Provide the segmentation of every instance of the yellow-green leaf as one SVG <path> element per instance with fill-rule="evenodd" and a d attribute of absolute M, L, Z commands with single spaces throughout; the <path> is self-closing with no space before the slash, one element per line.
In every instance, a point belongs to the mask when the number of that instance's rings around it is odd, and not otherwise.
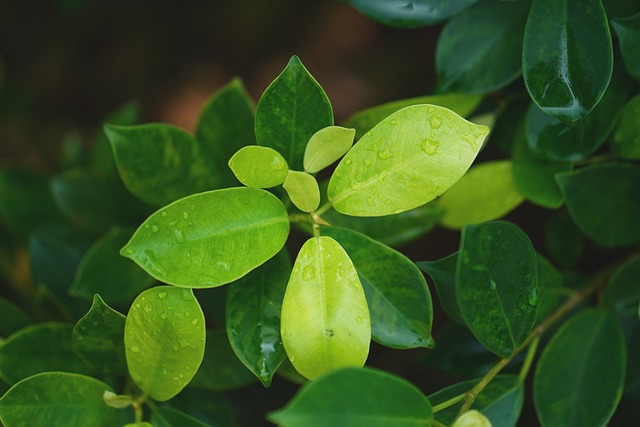
<path fill-rule="evenodd" d="M 303 163 L 305 171 L 311 173 L 316 173 L 333 163 L 345 154 L 352 147 L 355 134 L 355 130 L 337 126 L 328 126 L 316 132 L 310 139 L 305 150 Z"/>
<path fill-rule="evenodd" d="M 283 185 L 294 205 L 299 209 L 305 212 L 311 212 L 318 208 L 320 201 L 319 187 L 315 178 L 311 175 L 305 172 L 293 171 L 290 170 Z"/>
<path fill-rule="evenodd" d="M 243 184 L 249 187 L 265 188 L 269 188 L 277 186 L 283 183 L 287 175 L 288 169 L 287 163 L 283 156 L 274 149 L 255 145 L 251 145 L 242 148 L 233 155 L 229 161 L 229 166 L 238 180 Z"/>

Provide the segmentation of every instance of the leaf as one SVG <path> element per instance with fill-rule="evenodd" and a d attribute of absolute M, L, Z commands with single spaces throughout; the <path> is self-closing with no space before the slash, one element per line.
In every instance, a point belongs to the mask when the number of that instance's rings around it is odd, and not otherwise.
<path fill-rule="evenodd" d="M 125 425 L 124 427 L 153 427 L 150 423 L 146 422 L 141 422 L 139 423 L 130 423 Z"/>
<path fill-rule="evenodd" d="M 288 404 L 285 408 L 267 415 L 268 420 L 285 427 L 330 427 L 339 426 L 362 427 L 383 427 L 387 426 L 402 427 L 426 427 L 431 425 L 433 416 L 430 403 L 416 387 L 402 379 L 387 373 L 368 368 L 345 368 L 326 375 L 316 381 L 306 384 Z"/>
<path fill-rule="evenodd" d="M 640 225 L 637 220 L 640 216 L 640 200 L 637 196 L 637 190 L 640 186 L 640 168 L 631 165 L 610 163 L 590 166 L 571 173 L 558 174 L 556 179 L 560 186 L 564 196 L 569 213 L 581 231 L 595 241 L 606 246 L 626 246 L 640 241 Z"/>
<path fill-rule="evenodd" d="M 286 160 L 275 150 L 268 147 L 263 147 L 255 145 L 251 145 L 242 148 L 232 156 L 229 162 L 229 166 L 238 180 L 243 184 L 250 187 L 265 188 L 271 188 L 282 184 L 287 176 L 288 171 L 288 166 Z"/>
<path fill-rule="evenodd" d="M 439 91 L 471 93 L 488 93 L 503 88 L 518 77 L 521 73 L 521 59 L 522 43 L 526 19 L 530 4 L 524 0 L 519 2 L 479 2 L 450 20 L 444 27 L 437 43 L 435 57 Z"/>
<path fill-rule="evenodd" d="M 380 216 L 398 213 L 418 207 L 436 198 L 456 182 L 470 166 L 489 131 L 487 127 L 471 124 L 447 109 L 431 105 L 418 105 L 400 110 L 382 121 L 370 131 L 348 152 L 335 169 L 328 186 L 328 198 L 339 213 L 357 216 Z"/>
<path fill-rule="evenodd" d="M 625 63 L 626 68 L 630 75 L 640 81 L 640 48 L 637 46 L 640 46 L 640 14 L 637 9 L 636 14 L 632 16 L 620 17 L 611 20 L 611 25 L 614 29 L 619 39 L 621 53 Z"/>
<path fill-rule="evenodd" d="M 214 427 L 236 427 L 235 417 L 229 403 L 222 394 L 205 390 L 188 387 L 171 400 L 171 404 L 176 408 L 196 418 L 205 423 L 210 424 Z"/>
<path fill-rule="evenodd" d="M 71 340 L 72 326 L 67 324 L 49 322 L 51 323 L 41 323 L 29 326 L 20 330 L 9 337 L 0 348 L 0 372 L 4 380 L 10 384 L 14 384 L 23 379 L 38 373 L 56 371 L 68 372 L 91 375 L 92 371 L 76 354 L 73 349 Z"/>
<path fill-rule="evenodd" d="M 399 0 L 348 0 L 349 4 L 368 17 L 373 20 L 388 26 L 402 28 L 415 28 L 424 27 L 438 23 L 459 13 L 479 0 L 411 0 L 407 1 Z"/>
<path fill-rule="evenodd" d="M 127 243 L 132 234 L 132 230 L 128 229 L 114 228 L 103 236 L 92 245 L 81 260 L 75 273 L 75 277 L 69 289 L 71 295 L 88 299 L 98 294 L 110 304 L 128 303 L 143 290 L 151 286 L 156 280 L 129 260 L 125 259 L 119 254 L 119 250 Z"/>
<path fill-rule="evenodd" d="M 522 66 L 526 88 L 534 101 L 543 112 L 567 123 L 576 123 L 587 115 L 599 102 L 609 83 L 613 68 L 613 54 L 610 34 L 605 13 L 600 0 L 533 0 L 525 30 L 523 45 Z"/>
<path fill-rule="evenodd" d="M 320 171 L 336 161 L 345 154 L 352 147 L 355 134 L 355 129 L 349 129 L 337 126 L 328 126 L 316 132 L 310 139 L 306 147 L 303 160 L 304 170 L 309 173 L 315 173 Z"/>
<path fill-rule="evenodd" d="M 488 221 L 502 217 L 522 203 L 524 199 L 515 186 L 513 178 L 511 160 L 499 160 L 486 162 L 473 166 L 466 174 L 438 199 L 437 204 L 445 212 L 441 221 L 442 225 L 449 228 L 458 229 L 466 225 Z"/>
<path fill-rule="evenodd" d="M 618 314 L 632 316 L 636 314 L 640 300 L 640 282 L 638 279 L 640 276 L 640 256 L 636 256 L 621 265 L 611 278 L 605 290 L 602 301 L 604 306 L 610 308 Z"/>
<path fill-rule="evenodd" d="M 169 286 L 158 286 L 142 292 L 134 301 L 127 317 L 125 327 L 125 339 L 126 359 L 130 375 L 139 388 L 155 400 L 162 401 L 170 399 L 181 391 L 193 377 L 201 364 L 205 349 L 205 320 L 201 308 L 190 289 L 181 289 Z"/>
<path fill-rule="evenodd" d="M 283 247 L 289 232 L 289 221 L 285 207 L 275 196 L 263 190 L 243 187 L 219 190 L 193 195 L 177 201 L 153 214 L 141 225 L 121 252 L 122 255 L 132 259 L 153 277 L 164 282 L 178 286 L 199 288 L 219 286 L 240 278 L 275 255 Z"/>
<path fill-rule="evenodd" d="M 160 406 L 156 408 L 152 413 L 151 418 L 151 422 L 153 423 L 153 427 L 207 427 L 208 425 L 189 415 L 183 412 L 173 408 Z"/>
<path fill-rule="evenodd" d="M 126 374 L 126 365 L 124 341 L 125 316 L 109 307 L 98 294 L 95 294 L 91 308 L 87 314 L 77 322 L 73 329 L 72 336 L 73 349 L 84 361 L 99 372 L 106 374 Z"/>
<path fill-rule="evenodd" d="M 563 284 L 563 280 L 562 276 L 550 262 L 544 257 L 538 253 L 537 256 L 538 282 L 538 287 L 539 301 L 537 307 L 536 323 L 540 322 L 550 315 L 554 311 L 558 304 Z"/>
<path fill-rule="evenodd" d="M 304 153 L 308 141 L 315 132 L 327 126 L 333 125 L 333 113 L 331 105 L 323 89 L 309 73 L 297 56 L 293 56 L 285 69 L 267 88 L 258 102 L 255 121 L 255 134 L 258 145 L 270 147 L 281 153 L 285 158 L 290 168 L 296 170 L 302 170 Z"/>
<path fill-rule="evenodd" d="M 273 376 L 286 356 L 280 335 L 280 313 L 286 287 L 291 271 L 291 264 L 287 253 L 284 249 L 274 257 L 242 278 L 230 285 L 228 289 L 225 309 L 226 315 L 226 329 L 229 342 L 239 360 L 259 378 L 265 387 L 269 387 Z"/>
<path fill-rule="evenodd" d="M 477 95 L 450 93 L 411 98 L 394 101 L 365 109 L 358 112 L 351 116 L 344 122 L 344 126 L 356 129 L 356 139 L 360 139 L 364 134 L 388 116 L 405 107 L 421 104 L 428 104 L 437 105 L 451 110 L 462 117 L 467 117 L 476 110 L 482 101 L 482 97 Z"/>
<path fill-rule="evenodd" d="M 430 275 L 435 285 L 436 290 L 441 305 L 447 315 L 461 324 L 465 324 L 457 302 L 455 284 L 456 269 L 458 257 L 458 252 L 455 252 L 450 255 L 441 259 L 434 261 L 423 261 L 415 263 L 420 269 Z"/>
<path fill-rule="evenodd" d="M 552 338 L 543 351 L 535 372 L 533 387 L 534 402 L 541 426 L 589 427 L 606 425 L 613 413 L 621 397 L 625 378 L 625 345 L 621 329 L 615 317 L 605 311 L 593 309 L 583 311 L 566 322 Z"/>
<path fill-rule="evenodd" d="M 116 409 L 112 408 L 105 404 L 102 397 L 105 390 L 112 390 L 108 385 L 93 378 L 75 374 L 57 372 L 34 375 L 21 381 L 12 387 L 0 400 L 0 417 L 5 427 L 16 427 L 20 426 L 41 427 L 61 426 L 70 427 L 110 427 L 117 424 L 120 412 Z"/>
<path fill-rule="evenodd" d="M 295 262 L 282 304 L 281 321 L 281 335 L 285 350 L 291 362 L 299 373 L 309 379 L 314 379 L 323 374 L 338 368 L 348 366 L 363 366 L 368 355 L 371 336 L 371 328 L 369 312 L 365 295 L 356 270 L 344 249 L 333 238 L 322 236 L 308 239 L 300 250 Z"/>
<path fill-rule="evenodd" d="M 640 159 L 640 95 L 637 95 L 628 102 L 622 109 L 613 137 L 611 146 L 614 154 L 618 157 L 631 160 Z"/>
<path fill-rule="evenodd" d="M 407 258 L 400 253 L 359 233 L 350 230 L 333 227 L 322 227 L 321 234 L 333 238 L 344 248 L 355 267 L 367 299 L 370 315 L 373 340 L 381 344 L 393 348 L 416 348 L 421 347 L 432 348 L 434 344 L 431 334 L 431 327 L 433 314 L 431 296 L 425 280 L 418 268 Z"/>
<path fill-rule="evenodd" d="M 33 323 L 33 321 L 27 313 L 18 306 L 4 297 L 0 296 L 0 337 L 6 337 L 23 328 Z"/>
<path fill-rule="evenodd" d="M 535 323 L 538 300 L 538 277 L 536 255 L 528 236 L 516 226 L 508 222 L 497 221 L 483 224 L 465 227 L 462 232 L 456 276 L 456 293 L 458 304 L 465 322 L 479 341 L 494 353 L 503 358 L 509 357 L 524 341 L 529 335 Z"/>
<path fill-rule="evenodd" d="M 320 201 L 320 195 L 318 183 L 313 176 L 305 172 L 301 172 L 290 170 L 284 182 L 283 187 L 286 191 L 294 205 L 303 212 L 310 212 L 314 211 L 318 208 Z"/>
<path fill-rule="evenodd" d="M 545 233 L 546 245 L 550 256 L 559 266 L 564 268 L 571 267 L 576 263 L 581 254 L 583 248 L 584 238 L 569 215 L 566 210 L 562 210 L 556 214 L 550 216 L 547 222 Z"/>

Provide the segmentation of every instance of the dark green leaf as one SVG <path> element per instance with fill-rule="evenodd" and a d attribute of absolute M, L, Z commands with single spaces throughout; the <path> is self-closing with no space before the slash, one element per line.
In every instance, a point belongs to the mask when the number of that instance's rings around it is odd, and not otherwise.
<path fill-rule="evenodd" d="M 348 3 L 365 15 L 373 20 L 388 26 L 403 28 L 415 28 L 424 27 L 435 24 L 456 15 L 479 0 L 366 0 L 348 0 Z"/>
<path fill-rule="evenodd" d="M 634 1 L 624 0 L 602 0 L 602 2 L 608 17 L 610 18 L 625 17 L 630 16 L 636 14 L 640 12 L 640 4 Z"/>
<path fill-rule="evenodd" d="M 534 101 L 544 112 L 564 122 L 575 123 L 587 115 L 599 102 L 609 83 L 613 68 L 613 55 L 611 39 L 606 15 L 600 0 L 534 0 L 528 18 L 523 44 L 522 65 L 526 87 Z"/>
<path fill-rule="evenodd" d="M 263 94 L 257 105 L 255 123 L 255 134 L 258 145 L 267 146 L 275 149 L 284 156 L 290 168 L 296 170 L 303 170 L 303 160 L 305 148 L 311 136 L 317 131 L 327 126 L 333 125 L 333 113 L 331 105 L 323 89 L 309 73 L 297 56 L 293 56 L 285 69 L 271 84 Z"/>
<path fill-rule="evenodd" d="M 521 54 L 524 29 L 529 5 L 529 1 L 504 2 L 482 1 L 461 13 L 446 24 L 438 40 L 436 51 L 436 65 L 439 90 L 468 93 L 488 93 L 502 88 L 517 78 L 521 73 Z"/>
<path fill-rule="evenodd" d="M 621 112 L 619 120 L 617 124 L 612 142 L 612 150 L 615 155 L 621 158 L 628 159 L 640 159 L 640 94 L 629 101 L 624 107 Z"/>
<path fill-rule="evenodd" d="M 621 52 L 625 63 L 626 68 L 630 75 L 640 81 L 640 14 L 636 9 L 636 14 L 632 16 L 616 18 L 611 20 L 611 24 L 619 38 Z M 627 2 L 628 5 L 634 2 Z"/>
<path fill-rule="evenodd" d="M 157 407 L 152 413 L 151 420 L 153 427 L 208 427 L 208 425 L 189 415 L 176 409 L 168 407 Z"/>
<path fill-rule="evenodd" d="M 591 309 L 582 312 L 565 323 L 546 346 L 541 356 L 536 369 L 533 387 L 534 401 L 541 426 L 585 427 L 606 425 L 613 413 L 621 397 L 625 378 L 625 346 L 623 334 L 617 319 L 611 314 L 603 310 Z"/>
<path fill-rule="evenodd" d="M 456 270 L 458 255 L 458 251 L 448 256 L 438 260 L 429 262 L 428 261 L 416 262 L 419 268 L 430 275 L 435 286 L 441 306 L 450 317 L 461 324 L 465 323 L 459 308 L 456 296 L 455 283 Z"/>
<path fill-rule="evenodd" d="M 538 285 L 536 255 L 528 236 L 516 226 L 508 222 L 496 221 L 483 224 L 465 227 L 462 232 L 456 275 L 456 297 L 464 320 L 478 340 L 491 351 L 502 357 L 508 357 L 529 335 L 535 323 L 538 300 Z"/>
<path fill-rule="evenodd" d="M 604 306 L 608 307 L 615 311 L 617 314 L 622 315 L 634 316 L 637 312 L 640 301 L 640 256 L 636 256 L 623 264 L 612 276 L 604 293 L 603 302 Z"/>
<path fill-rule="evenodd" d="M 562 276 L 550 262 L 540 254 L 537 254 L 538 283 L 539 299 L 537 310 L 537 323 L 543 320 L 553 312 L 557 306 L 560 299 L 560 294 L 562 290 L 563 282 Z"/>
<path fill-rule="evenodd" d="M 214 427 L 236 427 L 235 418 L 229 403 L 221 393 L 188 387 L 171 400 L 168 404 Z"/>
<path fill-rule="evenodd" d="M 433 417 L 430 403 L 416 387 L 401 378 L 379 371 L 368 368 L 346 368 L 331 373 L 313 382 L 306 384 L 288 405 L 279 411 L 268 414 L 268 418 L 273 422 L 285 427 L 333 427 L 338 426 L 361 427 L 381 427 L 385 426 L 404 427 L 426 427 L 431 425 Z"/>
<path fill-rule="evenodd" d="M 546 245 L 549 252 L 550 256 L 559 266 L 564 268 L 571 267 L 576 263 L 582 251 L 584 238 L 569 215 L 566 210 L 562 210 L 555 214 L 550 216 L 546 227 L 545 234 Z"/>
<path fill-rule="evenodd" d="M 496 146 L 505 154 L 511 154 L 516 141 L 523 129 L 526 115 L 530 102 L 525 99 L 517 99 L 507 105 L 507 107 L 496 117 L 496 121 L 491 130 L 491 134 L 489 140 L 489 144 Z"/>
<path fill-rule="evenodd" d="M 29 325 L 34 322 L 23 310 L 12 302 L 0 296 L 0 337 L 6 337 L 12 334 L 22 328 Z"/>

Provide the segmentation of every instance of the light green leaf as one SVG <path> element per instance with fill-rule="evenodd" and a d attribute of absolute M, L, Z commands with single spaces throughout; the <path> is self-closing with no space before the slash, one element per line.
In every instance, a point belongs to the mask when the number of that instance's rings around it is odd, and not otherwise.
<path fill-rule="evenodd" d="M 312 212 L 318 208 L 320 201 L 320 195 L 318 183 L 313 176 L 305 172 L 294 171 L 290 170 L 284 182 L 283 187 L 287 192 L 291 200 L 296 207 L 304 212 Z"/>
<path fill-rule="evenodd" d="M 348 152 L 335 169 L 328 186 L 328 198 L 338 212 L 356 216 L 380 216 L 403 212 L 425 204 L 443 193 L 457 181 L 471 165 L 489 131 L 487 127 L 468 122 L 449 110 L 433 105 L 418 105 L 403 109 L 389 116 L 370 131 Z"/>
<path fill-rule="evenodd" d="M 631 76 L 640 81 L 640 13 L 636 7 L 636 13 L 632 16 L 619 17 L 611 20 L 611 24 L 618 36 L 621 51 L 625 64 L 626 68 Z M 623 2 L 630 6 L 634 2 Z"/>
<path fill-rule="evenodd" d="M 625 159 L 640 159 L 640 94 L 633 98 L 623 107 L 613 136 L 612 145 L 612 150 L 616 156 Z"/>
<path fill-rule="evenodd" d="M 0 297 L 0 337 L 7 337 L 20 329 L 33 323 L 33 321 L 26 312 L 12 302 L 1 296 Z"/>
<path fill-rule="evenodd" d="M 289 221 L 285 207 L 276 197 L 264 190 L 243 187 L 218 190 L 189 196 L 161 209 L 149 217 L 138 229 L 127 245 L 122 249 L 121 254 L 132 259 L 154 277 L 164 282 L 178 286 L 200 288 L 213 287 L 228 283 L 241 277 L 275 255 L 283 247 L 289 232 Z"/>
<path fill-rule="evenodd" d="M 437 204 L 445 212 L 441 222 L 443 226 L 455 229 L 461 228 L 466 225 L 488 221 L 502 217 L 522 203 L 524 199 L 514 184 L 512 169 L 512 162 L 508 160 L 499 160 L 487 162 L 473 166 L 465 175 L 438 199 Z"/>
<path fill-rule="evenodd" d="M 309 173 L 316 173 L 335 162 L 346 153 L 352 147 L 355 134 L 355 129 L 349 129 L 337 126 L 330 126 L 321 129 L 312 135 L 306 147 L 303 160 L 304 170 Z"/>
<path fill-rule="evenodd" d="M 281 154 L 271 148 L 252 145 L 242 148 L 232 156 L 229 162 L 229 166 L 238 180 L 243 184 L 250 187 L 265 188 L 270 188 L 282 184 L 287 176 L 288 168 L 287 162 Z"/>
<path fill-rule="evenodd" d="M 345 368 L 322 377 L 316 381 L 306 384 L 284 409 L 268 414 L 268 419 L 283 427 L 334 427 L 338 426 L 361 427 L 427 427 L 432 425 L 433 415 L 430 403 L 417 388 L 405 380 L 387 373 L 368 368 Z"/>
<path fill-rule="evenodd" d="M 208 425 L 193 417 L 179 410 L 169 407 L 161 407 L 156 408 L 152 413 L 151 420 L 153 427 L 208 427 Z"/>
<path fill-rule="evenodd" d="M 636 256 L 623 264 L 614 274 L 611 278 L 605 290 L 602 302 L 604 306 L 610 308 L 620 315 L 627 315 L 631 316 L 635 315 L 638 303 L 640 302 L 640 256 Z"/>
<path fill-rule="evenodd" d="M 363 366 L 368 355 L 371 336 L 371 327 L 366 298 L 356 270 L 344 249 L 333 238 L 322 236 L 309 239 L 302 247 L 296 259 L 283 301 L 281 316 L 281 334 L 286 353 L 297 371 L 307 378 L 312 379 L 337 368 L 348 366 Z"/>
<path fill-rule="evenodd" d="M 56 372 L 51 373 L 43 373 L 26 378 L 15 385 L 0 399 L 0 418 L 5 427 L 50 427 L 54 426 L 77 427 L 111 427 L 117 424 L 120 414 L 119 410 L 109 407 L 103 400 L 103 394 L 105 390 L 112 390 L 108 385 L 93 378 L 75 374 Z"/>
<path fill-rule="evenodd" d="M 125 344 L 127 365 L 131 376 L 139 388 L 155 400 L 162 401 L 168 400 L 180 392 L 194 376 L 202 361 L 205 348 L 205 321 L 203 313 L 191 290 L 167 286 L 158 286 L 145 291 L 136 298 L 128 314 L 125 326 Z"/>

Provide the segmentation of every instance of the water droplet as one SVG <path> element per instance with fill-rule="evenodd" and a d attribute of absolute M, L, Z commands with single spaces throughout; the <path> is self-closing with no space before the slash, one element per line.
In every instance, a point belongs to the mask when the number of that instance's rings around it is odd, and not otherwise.
<path fill-rule="evenodd" d="M 132 346 L 129 346 L 130 351 L 134 352 L 135 353 L 139 353 L 140 351 L 140 347 L 139 347 L 135 345 L 130 345 Z"/>
<path fill-rule="evenodd" d="M 365 163 L 364 161 L 366 167 L 372 166 L 370 165 L 372 164 L 371 161 L 369 159 L 365 159 Z"/>
<path fill-rule="evenodd" d="M 433 129 L 437 129 L 441 127 L 442 123 L 442 118 L 436 115 L 432 115 L 429 120 L 430 124 Z"/>
<path fill-rule="evenodd" d="M 427 138 L 425 138 L 422 142 L 421 149 L 428 155 L 432 155 L 436 154 L 439 144 L 437 141 Z"/>
<path fill-rule="evenodd" d="M 163 291 L 161 292 L 159 292 L 158 295 L 159 299 L 165 299 L 167 297 L 167 293 Z"/>
<path fill-rule="evenodd" d="M 159 228 L 157 225 L 153 225 L 152 227 L 152 231 L 155 233 L 156 232 L 158 232 Z"/>
<path fill-rule="evenodd" d="M 313 266 L 314 265 L 307 265 L 303 270 L 302 276 L 303 280 L 307 280 L 305 281 L 311 280 L 315 278 L 315 270 Z"/>
<path fill-rule="evenodd" d="M 230 270 L 230 266 L 229 264 L 225 262 L 220 261 L 216 263 L 216 265 L 217 267 L 222 269 L 226 271 L 228 271 Z"/>
<path fill-rule="evenodd" d="M 391 119 L 390 121 L 390 125 L 393 126 L 397 125 L 398 121 L 395 119 Z"/>
<path fill-rule="evenodd" d="M 192 324 L 195 326 L 197 326 L 199 322 L 199 320 L 194 318 L 192 321 Z"/>
<path fill-rule="evenodd" d="M 435 110 L 435 108 L 431 107 L 429 107 L 428 110 L 429 113 L 433 113 Z"/>
<path fill-rule="evenodd" d="M 346 159 L 345 162 L 345 164 L 350 165 L 352 162 L 352 160 L 350 159 Z"/>
<path fill-rule="evenodd" d="M 529 292 L 528 298 L 528 302 L 530 306 L 536 306 L 539 300 L 538 294 L 538 290 L 535 288 L 531 288 Z"/>
<path fill-rule="evenodd" d="M 140 308 L 142 306 L 138 303 L 135 304 L 136 308 Z"/>
<path fill-rule="evenodd" d="M 172 221 L 171 221 L 167 224 L 171 227 L 175 227 L 175 226 L 177 223 L 178 222 L 174 220 Z"/>
<path fill-rule="evenodd" d="M 489 287 L 490 285 L 490 289 L 495 291 L 497 286 L 495 281 L 492 278 L 490 281 Z"/>
<path fill-rule="evenodd" d="M 162 313 L 161 316 L 161 317 L 164 321 L 167 317 L 166 313 Z"/>
<path fill-rule="evenodd" d="M 161 214 L 161 215 L 163 218 L 167 216 L 167 213 L 163 211 Z"/>
<path fill-rule="evenodd" d="M 377 152 L 377 157 L 382 160 L 386 160 L 390 158 L 391 157 L 391 153 L 388 148 L 385 148 Z"/>
<path fill-rule="evenodd" d="M 370 137 L 372 136 L 372 132 L 370 131 L 368 131 L 365 135 L 366 137 Z"/>
<path fill-rule="evenodd" d="M 128 248 L 128 246 L 125 250 L 126 253 L 129 254 L 134 254 L 135 252 L 135 250 L 131 248 Z"/>
<path fill-rule="evenodd" d="M 293 356 L 289 358 L 290 362 L 293 363 L 295 362 L 295 356 L 294 358 Z"/>

